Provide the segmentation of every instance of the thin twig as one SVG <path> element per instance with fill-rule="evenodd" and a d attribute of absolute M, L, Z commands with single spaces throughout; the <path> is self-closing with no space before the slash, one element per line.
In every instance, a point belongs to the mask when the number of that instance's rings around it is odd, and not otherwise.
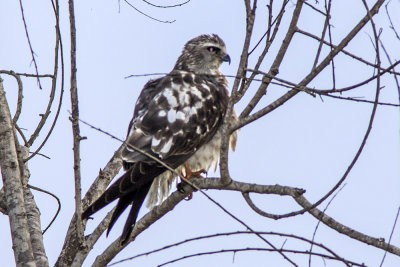
<path fill-rule="evenodd" d="M 248 235 L 253 233 L 246 231 L 237 231 L 235 232 L 229 232 L 219 233 L 195 237 L 167 245 L 161 248 L 152 250 L 147 252 L 141 253 L 131 257 L 123 259 L 108 265 L 111 266 L 119 264 L 124 262 L 133 260 L 137 258 L 150 255 L 170 248 L 179 246 L 190 242 L 219 237 L 223 237 L 239 235 Z M 291 238 L 305 242 L 319 247 L 325 250 L 333 256 L 339 259 L 345 260 L 323 244 L 313 242 L 313 241 L 297 235 L 283 233 L 275 232 L 261 232 L 257 232 L 262 235 L 266 235 L 279 236 L 287 238 Z"/>
<path fill-rule="evenodd" d="M 308 74 L 299 84 L 299 86 L 305 86 L 315 78 L 330 62 L 354 37 L 370 20 L 370 16 L 376 15 L 381 6 L 384 2 L 384 0 L 378 0 L 375 4 L 371 9 L 366 16 L 364 16 L 354 28 L 346 35 L 335 49 L 330 52 L 314 71 Z M 261 86 L 256 94 L 245 109 L 243 111 L 239 117 L 240 118 L 239 122 L 235 123 L 232 130 L 240 128 L 264 116 L 282 105 L 287 101 L 296 95 L 299 91 L 295 90 L 291 90 L 279 98 L 269 105 L 254 113 L 248 116 L 265 92 L 265 90 L 258 91 L 263 88 Z M 300 1 L 296 2 L 299 3 Z"/>
<path fill-rule="evenodd" d="M 325 16 L 325 20 L 322 31 L 319 44 L 317 50 L 317 51 L 311 71 L 312 69 L 313 71 L 316 67 L 318 63 L 319 57 L 322 49 L 324 38 L 325 40 L 326 30 L 328 29 L 330 17 L 330 4 L 328 8 L 326 6 L 326 0 L 325 1 L 325 7 L 327 12 Z M 330 3 L 330 0 L 329 2 Z"/>
<path fill-rule="evenodd" d="M 344 174 L 337 184 L 322 198 L 313 205 L 308 208 L 308 212 L 312 213 L 311 209 L 318 203 L 320 203 L 324 200 L 336 190 L 344 181 L 350 172 L 357 161 L 362 152 L 371 131 L 376 111 L 378 105 L 375 103 L 372 110 L 370 118 L 368 127 L 361 144 L 357 152 L 349 166 Z M 372 16 L 365 0 L 362 0 L 364 4 L 374 33 L 375 39 L 375 44 L 377 60 L 377 65 L 380 66 L 380 57 L 378 43 L 378 36 L 376 30 L 375 25 L 373 21 Z M 378 102 L 380 91 L 380 72 L 378 68 L 377 86 L 375 98 L 375 102 Z M 319 217 L 325 217 L 324 213 L 320 214 L 319 213 Z"/>
<path fill-rule="evenodd" d="M 24 142 L 24 146 L 26 146 L 27 142 L 27 140 L 23 132 L 22 133 L 22 129 L 16 124 L 15 123 L 15 127 L 17 131 L 20 135 Z"/>
<path fill-rule="evenodd" d="M 274 214 L 268 213 L 258 208 L 251 199 L 249 195 L 249 192 L 243 192 L 242 195 L 246 202 L 249 206 L 252 209 L 257 213 L 262 216 L 265 217 L 273 219 L 280 219 L 279 216 Z"/>
<path fill-rule="evenodd" d="M 48 191 L 29 184 L 27 186 L 32 189 L 49 195 L 56 199 L 58 206 L 57 210 L 55 214 L 52 219 L 48 225 L 42 232 L 43 235 L 50 227 L 58 216 L 59 213 L 61 209 L 61 202 L 59 198 L 54 194 Z"/>
<path fill-rule="evenodd" d="M 290 88 L 297 90 L 304 91 L 312 95 L 313 94 L 320 94 L 322 95 L 330 93 L 341 93 L 343 92 L 352 90 L 367 84 L 372 81 L 385 74 L 390 72 L 392 70 L 398 65 L 400 64 L 400 60 L 399 60 L 389 66 L 390 67 L 384 68 L 378 68 L 382 70 L 382 71 L 377 74 L 376 74 L 365 80 L 355 84 L 341 88 L 333 89 L 335 88 L 323 89 L 318 89 L 312 88 L 305 86 L 300 85 L 300 83 L 297 84 L 277 77 L 261 71 L 257 70 L 249 69 L 245 69 L 248 71 L 255 72 L 271 78 L 280 82 L 290 85 L 289 89 Z"/>
<path fill-rule="evenodd" d="M 326 213 L 326 212 L 328 208 L 332 202 L 336 197 L 343 189 L 346 185 L 345 183 L 333 196 L 329 201 L 326 206 L 322 212 L 322 213 Z M 321 222 L 322 221 L 318 221 L 313 233 L 312 239 L 312 243 L 310 243 L 310 250 L 308 251 L 312 251 L 313 249 L 315 238 L 317 231 Z M 312 254 L 310 254 L 309 257 L 309 267 L 311 267 Z"/>
<path fill-rule="evenodd" d="M 305 4 L 305 5 L 309 7 L 318 13 L 319 13 L 324 16 L 325 16 L 326 18 L 327 14 L 320 10 L 315 7 L 306 1 Z"/>
<path fill-rule="evenodd" d="M 336 191 L 345 180 L 352 169 L 358 160 L 365 146 L 367 140 L 371 131 L 375 116 L 377 107 L 377 103 L 379 99 L 380 87 L 380 78 L 381 74 L 378 67 L 377 82 L 377 86 L 375 98 L 375 102 L 373 107 L 367 129 L 359 148 L 353 159 L 349 165 L 347 169 L 341 178 L 333 188 L 320 199 L 316 202 L 310 207 L 311 209 L 316 207 L 328 198 L 332 193 Z M 273 110 L 277 107 L 281 105 L 297 92 L 290 91 L 270 105 L 258 112 L 250 116 L 251 120 L 245 119 L 250 121 L 248 122 L 242 122 L 237 124 L 236 127 L 247 124 L 256 119 L 261 115 L 261 111 L 269 109 L 269 112 Z M 374 30 L 375 30 L 374 25 L 375 26 L 372 22 L 372 15 L 375 14 L 384 1 L 385 0 L 379 0 L 371 10 L 374 12 L 368 10 L 367 14 L 357 26 L 353 30 L 341 43 L 338 48 L 344 45 L 345 40 L 350 41 L 349 37 L 355 34 L 355 29 L 361 29 L 361 25 L 365 25 L 366 21 L 371 21 Z M 283 215 L 279 215 L 281 218 L 294 216 L 298 214 L 302 214 L 308 211 L 307 209 L 303 209 L 298 211 L 288 213 Z M 328 56 L 320 65 L 324 63 L 326 67 L 327 63 L 328 64 L 330 56 Z M 307 76 L 299 85 L 303 85 L 308 79 L 312 77 Z M 377 55 L 379 55 L 379 48 L 377 48 Z M 339 53 L 339 50 L 335 49 L 335 53 Z M 377 39 L 376 31 L 373 31 L 375 35 Z M 379 59 L 377 65 L 380 66 L 380 62 Z M 368 20 L 364 19 L 368 17 Z"/>
<path fill-rule="evenodd" d="M 41 156 L 47 159 L 52 159 L 50 157 L 41 153 L 38 153 L 37 151 L 37 155 Z M 35 152 L 30 152 L 31 154 Z"/>
<path fill-rule="evenodd" d="M 22 18 L 24 26 L 25 32 L 30 50 L 32 57 L 32 61 L 34 64 L 35 69 L 36 73 L 37 80 L 39 88 L 42 89 L 41 83 L 40 80 L 38 68 L 35 57 L 35 54 L 33 50 L 29 35 L 26 22 L 25 19 L 24 11 L 22 3 L 22 0 L 19 0 L 20 7 L 21 11 Z"/>
<path fill-rule="evenodd" d="M 182 6 L 186 4 L 192 0 L 187 0 L 184 2 L 178 4 L 170 5 L 156 5 L 145 0 L 142 0 L 142 1 L 151 6 L 159 8 L 172 8 Z"/>
<path fill-rule="evenodd" d="M 243 193 L 272 194 L 283 196 L 291 196 L 296 202 L 313 216 L 324 223 L 324 224 L 340 233 L 348 236 L 354 239 L 377 248 L 385 250 L 396 255 L 400 256 L 400 248 L 386 243 L 384 239 L 380 238 L 375 238 L 364 234 L 342 224 L 325 214 L 317 208 L 313 208 L 311 203 L 304 197 L 305 190 L 292 187 L 275 185 L 262 185 L 239 182 L 233 180 L 231 184 L 225 185 L 220 182 L 218 178 L 208 178 L 206 179 L 196 179 L 192 180 L 202 189 L 212 189 L 234 191 Z"/>
<path fill-rule="evenodd" d="M 158 22 L 165 23 L 173 23 L 177 20 L 170 21 L 164 20 L 166 21 L 160 20 L 149 15 L 143 12 L 137 8 L 129 2 L 126 0 L 124 0 L 127 4 L 139 13 L 149 18 Z"/>
<path fill-rule="evenodd" d="M 382 41 L 382 40 L 379 39 L 379 42 L 388 60 L 390 64 L 392 64 L 392 60 Z M 394 74 L 393 77 L 396 84 L 398 93 L 398 98 L 400 104 L 400 83 L 396 74 Z"/>
<path fill-rule="evenodd" d="M 386 13 L 390 23 L 390 29 L 392 29 L 397 39 L 400 40 L 400 36 L 397 32 L 395 28 L 391 19 L 391 17 L 388 10 L 388 5 L 389 5 L 391 1 L 389 1 L 385 6 Z"/>
<path fill-rule="evenodd" d="M 335 58 L 333 58 L 331 62 L 332 72 L 332 84 L 334 90 L 336 87 L 336 83 L 335 66 Z M 333 43 L 332 36 L 331 25 L 329 21 L 328 28 L 328 32 L 330 48 L 331 52 L 333 50 L 332 43 Z M 329 0 L 329 4 L 327 9 L 327 13 L 329 14 L 330 17 L 331 7 L 331 0 Z M 325 1 L 325 8 L 326 6 L 326 0 Z"/>
<path fill-rule="evenodd" d="M 254 95 L 242 112 L 239 117 L 242 118 L 247 117 L 255 107 L 257 104 L 265 94 L 272 76 L 273 77 L 277 75 L 279 71 L 279 68 L 288 49 L 292 39 L 296 31 L 297 27 L 297 23 L 299 19 L 302 7 L 305 1 L 301 0 L 297 1 L 295 9 L 293 12 L 292 18 L 289 25 L 289 28 L 283 40 L 276 57 L 272 64 L 268 73 L 270 76 L 263 77 L 263 83 L 259 87 Z"/>
<path fill-rule="evenodd" d="M 346 100 L 357 101 L 361 102 L 374 103 L 374 101 L 362 100 L 358 100 L 355 98 L 343 98 L 335 96 L 328 94 L 335 93 L 340 93 L 358 88 L 378 78 L 378 73 L 365 80 L 352 85 L 340 88 L 312 88 L 305 86 L 299 86 L 299 84 L 274 76 L 268 74 L 268 73 L 257 70 L 255 69 L 247 68 L 244 70 L 257 74 L 268 76 L 272 79 L 280 82 L 281 83 L 271 81 L 270 83 L 276 85 L 287 88 L 302 91 L 307 93 L 314 97 L 315 97 L 315 94 L 324 95 L 336 98 L 340 98 Z M 386 68 L 380 68 L 381 71 L 379 75 L 382 76 L 387 73 L 392 73 L 396 66 L 400 64 L 400 59 Z M 147 73 L 143 74 L 134 74 L 124 77 L 127 78 L 137 77 L 156 76 L 166 75 L 169 73 Z M 229 78 L 245 78 L 245 76 L 223 75 L 224 77 Z M 378 104 L 393 106 L 398 106 L 397 104 L 378 102 Z M 252 78 L 253 81 L 262 82 L 264 81 L 261 79 Z M 250 82 L 250 77 L 246 79 Z"/>
<path fill-rule="evenodd" d="M 18 87 L 18 95 L 17 106 L 16 111 L 13 117 L 13 121 L 14 125 L 15 125 L 21 113 L 22 109 L 23 90 L 23 84 L 19 74 L 15 73 L 14 71 L 10 71 L 0 70 L 0 73 L 8 74 L 16 79 Z"/>
<path fill-rule="evenodd" d="M 285 7 L 289 1 L 290 0 L 282 1 L 282 5 L 280 10 L 276 18 L 271 22 L 272 18 L 272 6 L 268 5 L 269 15 L 268 22 L 268 26 L 266 31 L 262 36 L 255 46 L 252 48 L 248 54 L 248 56 L 250 56 L 260 44 L 265 37 L 267 36 L 266 41 L 266 46 L 269 47 L 273 40 L 275 35 L 278 30 L 280 23 L 281 20 L 285 11 Z M 272 26 L 276 25 L 274 29 L 275 34 L 272 34 L 272 39 L 270 35 L 272 27 Z M 262 54 L 266 54 L 266 51 L 265 53 L 263 52 Z"/>
<path fill-rule="evenodd" d="M 367 100 L 354 97 L 347 97 L 337 96 L 329 94 L 325 94 L 324 96 L 325 96 L 338 99 L 349 101 L 359 102 L 364 103 L 374 104 L 376 103 L 378 105 L 387 106 L 396 107 L 400 107 L 400 104 L 389 103 L 383 102 L 376 102 L 371 100 Z"/>
<path fill-rule="evenodd" d="M 158 76 L 166 75 L 169 73 L 149 73 L 145 74 L 134 74 L 123 77 L 126 79 L 134 77 L 140 77 L 153 76 L 157 75 Z"/>
<path fill-rule="evenodd" d="M 54 66 L 53 75 L 51 75 L 52 79 L 52 92 L 56 90 L 57 83 L 58 69 L 58 55 L 60 52 L 61 66 L 61 80 L 59 101 L 56 113 L 51 126 L 46 136 L 41 143 L 32 154 L 25 160 L 28 161 L 32 158 L 37 154 L 39 154 L 39 152 L 43 147 L 49 138 L 51 134 L 54 129 L 60 114 L 64 92 L 64 84 L 65 80 L 64 69 L 64 65 L 63 46 L 59 22 L 59 7 L 58 0 L 56 0 L 55 3 L 52 1 L 53 10 L 56 20 L 56 35 L 54 57 Z"/>
<path fill-rule="evenodd" d="M 395 255 L 400 256 L 400 248 L 387 243 L 385 241 L 383 238 L 375 238 L 362 233 L 354 229 L 344 225 L 340 223 L 333 218 L 324 213 L 316 208 L 312 208 L 312 204 L 306 199 L 303 196 L 295 197 L 295 201 L 317 219 L 319 220 L 332 229 L 351 238 L 391 253 Z"/>
<path fill-rule="evenodd" d="M 372 67 L 377 68 L 378 66 L 374 63 L 372 63 L 352 53 L 351 53 L 344 49 L 342 49 L 341 52 L 342 53 L 367 65 Z M 297 29 L 297 32 L 304 35 L 314 39 L 317 41 L 321 41 L 319 37 L 308 32 L 304 31 L 300 29 Z M 332 48 L 336 48 L 337 46 L 330 43 L 326 41 L 322 40 L 324 43 L 324 44 L 329 46 Z M 400 75 L 400 72 L 395 72 L 394 70 L 390 70 L 390 73 L 393 74 Z"/>
<path fill-rule="evenodd" d="M 357 263 L 351 261 L 338 259 L 334 257 L 320 253 L 307 251 L 295 250 L 285 249 L 273 250 L 275 249 L 257 248 L 253 248 L 247 247 L 249 248 L 229 249 L 224 249 L 217 251 L 210 251 L 186 255 L 163 263 L 156 266 L 160 267 L 186 259 L 194 257 L 209 255 L 227 253 L 233 253 L 253 251 L 276 252 L 281 252 L 297 254 L 307 254 L 305 255 L 311 254 L 324 258 L 332 260 L 340 261 L 346 264 L 346 266 L 350 267 L 351 266 L 358 266 L 362 267 L 366 266 L 362 263 L 361 264 Z"/>
<path fill-rule="evenodd" d="M 400 206 L 397 211 L 397 212 L 394 223 L 393 224 L 393 225 L 389 238 L 388 244 L 392 243 L 391 242 L 394 231 L 397 224 L 397 221 L 399 217 L 400 211 Z M 380 267 L 382 267 L 387 253 L 387 251 L 385 250 L 382 260 L 380 264 Z"/>
<path fill-rule="evenodd" d="M 279 29 L 283 16 L 285 12 L 285 8 L 287 4 L 290 1 L 286 0 L 288 1 L 283 1 L 282 4 L 280 11 L 276 19 L 275 26 L 272 34 L 267 41 L 266 45 L 264 49 L 260 55 L 255 66 L 254 67 L 255 70 L 259 70 L 260 67 L 265 57 L 268 52 L 270 47 L 275 39 Z M 253 80 L 258 80 L 256 79 L 255 78 L 256 74 L 252 73 L 249 78 L 245 79 L 245 77 L 241 78 L 244 79 L 239 90 L 237 95 L 235 98 L 235 103 L 236 103 L 242 98 L 249 88 L 252 83 Z"/>

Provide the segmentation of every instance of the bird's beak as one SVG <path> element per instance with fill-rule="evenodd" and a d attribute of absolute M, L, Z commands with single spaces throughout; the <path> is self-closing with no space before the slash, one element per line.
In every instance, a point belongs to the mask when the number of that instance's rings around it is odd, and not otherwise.
<path fill-rule="evenodd" d="M 228 62 L 230 64 L 231 63 L 231 59 L 229 55 L 227 54 L 221 56 L 221 60 L 224 62 Z"/>

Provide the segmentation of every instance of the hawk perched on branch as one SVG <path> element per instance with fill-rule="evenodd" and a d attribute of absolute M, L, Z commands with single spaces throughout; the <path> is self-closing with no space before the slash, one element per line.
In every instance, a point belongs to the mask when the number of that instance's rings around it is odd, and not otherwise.
<path fill-rule="evenodd" d="M 161 78 L 149 81 L 144 87 L 137 101 L 133 117 L 129 125 L 125 148 L 122 153 L 126 173 L 115 182 L 83 213 L 82 218 L 85 219 L 114 200 L 119 200 L 108 227 L 107 235 L 117 219 L 126 208 L 131 204 L 131 209 L 124 227 L 121 239 L 123 243 L 127 242 L 135 223 L 139 210 L 152 185 L 151 195 L 153 200 L 149 202 L 154 205 L 158 198 L 162 199 L 168 192 L 163 191 L 161 187 L 169 186 L 176 175 L 153 159 L 135 150 L 138 148 L 159 159 L 172 168 L 181 171 L 185 167 L 186 173 L 193 171 L 208 170 L 212 164 L 218 162 L 221 135 L 220 130 L 226 110 L 229 97 L 226 78 L 217 70 L 223 62 L 231 62 L 223 41 L 218 35 L 200 35 L 187 42 L 172 71 L 167 75 Z M 236 133 L 231 136 L 231 144 L 235 143 Z M 236 120 L 236 115 L 231 116 Z"/>

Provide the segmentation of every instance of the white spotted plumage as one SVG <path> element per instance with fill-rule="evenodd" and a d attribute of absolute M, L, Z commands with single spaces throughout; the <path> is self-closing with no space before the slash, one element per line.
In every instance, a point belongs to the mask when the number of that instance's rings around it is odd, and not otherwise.
<path fill-rule="evenodd" d="M 116 181 L 93 203 L 81 215 L 85 219 L 112 201 L 119 199 L 118 203 L 114 211 L 108 227 L 109 231 L 123 211 L 131 204 L 131 208 L 121 237 L 124 244 L 127 241 L 135 223 L 141 206 L 148 193 L 150 199 L 154 194 L 156 201 L 166 196 L 174 176 L 164 165 L 156 161 L 151 157 L 156 157 L 172 168 L 180 170 L 185 162 L 195 171 L 199 169 L 208 169 L 219 160 L 220 130 L 227 108 L 229 96 L 226 79 L 221 74 L 218 69 L 223 62 L 230 61 L 230 57 L 226 52 L 225 45 L 221 38 L 214 34 L 199 36 L 187 42 L 172 71 L 163 77 L 150 81 L 144 86 L 136 103 L 133 117 L 128 128 L 126 145 L 121 154 L 126 172 Z M 150 157 L 140 151 L 152 155 Z"/>
<path fill-rule="evenodd" d="M 208 172 L 211 167 L 214 167 L 214 172 L 216 169 L 219 161 L 221 141 L 221 131 L 219 130 L 209 142 L 198 149 L 186 162 L 191 170 L 194 172 L 204 170 Z M 185 172 L 185 167 L 182 165 L 175 169 L 175 172 L 168 171 L 157 177 L 154 181 L 147 196 L 146 207 L 151 208 L 162 203 L 165 198 L 169 196 L 172 184 L 179 179 L 176 173 L 180 174 Z M 230 137 L 230 148 L 233 152 L 236 148 L 237 136 L 237 131 L 234 131 Z M 238 118 L 234 111 L 231 118 L 231 123 L 237 122 Z"/>

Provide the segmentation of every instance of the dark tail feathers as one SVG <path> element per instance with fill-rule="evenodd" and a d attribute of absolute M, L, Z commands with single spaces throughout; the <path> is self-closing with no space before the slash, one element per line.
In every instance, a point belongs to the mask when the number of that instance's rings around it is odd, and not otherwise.
<path fill-rule="evenodd" d="M 88 217 L 118 198 L 119 200 L 108 227 L 107 236 L 118 218 L 127 207 L 132 204 L 130 212 L 124 227 L 124 229 L 121 237 L 123 245 L 127 242 L 137 218 L 138 213 L 155 177 L 156 177 L 166 170 L 164 167 L 157 164 L 149 164 L 141 162 L 135 164 L 122 176 L 115 182 L 90 206 L 82 213 L 82 219 L 87 219 Z"/>

